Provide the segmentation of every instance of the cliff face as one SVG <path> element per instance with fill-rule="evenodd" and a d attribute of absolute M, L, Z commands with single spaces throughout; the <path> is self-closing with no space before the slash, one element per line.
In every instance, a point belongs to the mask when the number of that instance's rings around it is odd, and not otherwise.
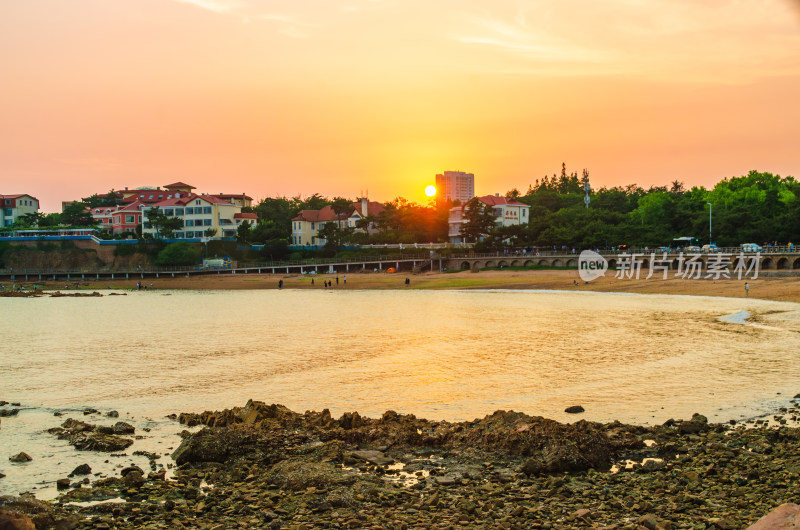
<path fill-rule="evenodd" d="M 115 270 L 149 266 L 148 255 L 137 253 L 128 256 L 114 256 L 113 249 L 109 253 L 103 247 L 99 253 L 97 249 L 87 248 L 55 249 L 51 248 L 40 248 L 23 245 L 14 245 L 5 249 L 0 256 L 0 268 L 7 268 L 11 267 L 19 271 L 35 269 L 40 270 L 79 270 L 83 269 L 94 270 L 98 268 L 113 269 Z"/>

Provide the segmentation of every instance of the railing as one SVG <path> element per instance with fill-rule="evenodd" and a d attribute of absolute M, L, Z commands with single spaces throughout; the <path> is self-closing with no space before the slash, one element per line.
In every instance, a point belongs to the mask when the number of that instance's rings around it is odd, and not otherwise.
<path fill-rule="evenodd" d="M 384 256 L 312 259 L 263 262 L 240 263 L 229 269 L 220 269 L 219 272 L 247 269 L 272 269 L 324 267 L 341 265 L 378 263 L 385 264 L 393 264 L 397 262 L 430 262 L 430 260 L 471 259 L 523 260 L 541 258 L 539 257 L 577 259 L 581 253 L 576 249 L 574 255 L 571 250 L 541 250 L 529 252 L 518 251 L 481 253 L 473 252 L 446 255 L 425 253 Z M 115 269 L 110 267 L 90 267 L 63 269 L 50 268 L 0 269 L 0 276 L 103 275 L 135 275 L 212 273 L 213 269 L 199 269 L 193 266 L 155 266 L 144 268 Z M 600 255 L 636 254 L 646 256 L 653 254 L 657 256 L 663 255 L 663 250 L 639 248 L 622 249 L 599 249 Z M 793 246 L 791 250 L 786 246 L 765 247 L 761 252 L 762 257 L 777 254 L 800 254 L 800 250 Z M 725 247 L 698 253 L 712 255 L 717 253 L 737 255 L 742 251 L 739 247 Z M 670 251 L 667 255 L 677 255 L 681 251 Z M 683 252 L 689 256 L 699 252 Z M 750 256 L 756 252 L 744 252 Z"/>

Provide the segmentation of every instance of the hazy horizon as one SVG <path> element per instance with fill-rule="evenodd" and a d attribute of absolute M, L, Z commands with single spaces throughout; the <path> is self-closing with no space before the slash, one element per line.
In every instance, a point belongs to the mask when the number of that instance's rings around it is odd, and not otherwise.
<path fill-rule="evenodd" d="M 541 176 L 559 173 L 564 161 L 570 174 L 588 168 L 593 187 L 637 184 L 645 188 L 681 180 L 688 186 L 706 186 L 754 170 L 797 176 L 800 111 L 800 2 L 789 0 L 692 2 L 688 0 L 614 0 L 600 4 L 586 0 L 497 1 L 489 5 L 473 0 L 427 2 L 390 0 L 259 2 L 252 0 L 86 0 L 79 3 L 54 0 L 28 0 L 0 5 L 0 45 L 4 77 L 0 113 L 0 193 L 28 193 L 40 199 L 43 211 L 60 211 L 60 202 L 124 187 L 159 186 L 182 180 L 207 193 L 245 193 L 255 198 L 319 194 L 354 198 L 367 190 L 372 200 L 388 201 L 400 196 L 422 203 L 424 187 L 446 169 L 475 173 L 476 195 L 503 193 L 515 187 L 523 192 Z"/>

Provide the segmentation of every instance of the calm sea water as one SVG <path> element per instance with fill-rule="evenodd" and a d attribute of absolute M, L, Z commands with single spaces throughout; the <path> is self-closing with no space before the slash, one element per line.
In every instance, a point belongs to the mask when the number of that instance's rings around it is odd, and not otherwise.
<path fill-rule="evenodd" d="M 585 420 L 657 423 L 699 412 L 716 421 L 756 416 L 785 402 L 799 391 L 800 304 L 702 297 L 520 291 L 452 291 L 262 290 L 215 292 L 139 292 L 99 298 L 0 299 L 0 399 L 21 402 L 24 408 L 16 417 L 2 418 L 0 443 L 0 492 L 36 491 L 41 498 L 53 495 L 52 484 L 83 461 L 105 474 L 134 461 L 144 466 L 148 461 L 132 456 L 116 458 L 77 451 L 45 432 L 86 407 L 117 411 L 143 435 L 126 453 L 142 448 L 165 454 L 177 445 L 180 426 L 164 418 L 167 414 L 243 405 L 248 398 L 283 404 L 298 412 L 329 407 L 334 414 L 355 410 L 374 417 L 389 409 L 432 419 L 464 420 L 483 416 L 499 409 L 512 409 L 565 421 L 577 419 L 562 412 L 567 405 L 582 404 Z M 720 317 L 744 311 L 754 315 L 756 324 L 721 321 Z M 28 464 L 11 464 L 6 459 L 22 449 L 35 458 Z M 117 420 L 90 416 L 93 423 L 110 424 Z M 65 411 L 65 417 L 53 417 L 55 410 Z"/>

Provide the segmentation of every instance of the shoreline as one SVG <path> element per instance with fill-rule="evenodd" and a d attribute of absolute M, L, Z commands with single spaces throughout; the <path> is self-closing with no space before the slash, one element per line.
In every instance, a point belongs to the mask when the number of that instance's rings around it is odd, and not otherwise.
<path fill-rule="evenodd" d="M 800 277 L 763 275 L 755 280 L 655 279 L 615 279 L 611 273 L 588 284 L 580 281 L 576 270 L 518 270 L 498 271 L 492 270 L 473 273 L 468 271 L 456 272 L 428 272 L 419 274 L 360 272 L 341 274 L 302 275 L 298 274 L 215 274 L 187 277 L 144 279 L 143 284 L 147 289 L 166 290 L 247 290 L 278 289 L 282 280 L 284 289 L 353 290 L 542 290 L 569 292 L 595 292 L 711 296 L 793 302 L 800 302 Z M 104 290 L 113 289 L 136 290 L 138 279 L 131 280 L 63 282 L 35 282 L 45 291 Z M 34 282 L 20 283 L 30 290 Z M 333 283 L 329 288 L 322 285 L 327 281 Z M 749 284 L 749 292 L 745 292 L 745 283 Z"/>
<path fill-rule="evenodd" d="M 796 476 L 800 465 L 800 393 L 788 405 L 764 417 L 730 424 L 711 424 L 700 414 L 650 427 L 580 421 L 568 424 L 512 411 L 498 411 L 483 418 L 462 422 L 432 421 L 390 411 L 371 419 L 350 411 L 334 418 L 327 410 L 299 413 L 282 406 L 250 401 L 243 407 L 170 416 L 176 428 L 185 428 L 171 453 L 150 455 L 150 470 L 133 465 L 96 476 L 77 474 L 54 502 L 44 502 L 28 496 L 0 497 L 0 509 L 26 514 L 44 528 L 64 520 L 69 528 L 147 528 L 189 526 L 199 528 L 244 527 L 289 528 L 445 528 L 460 526 L 472 528 L 567 528 L 595 526 L 609 529 L 698 527 L 721 530 L 747 527 L 783 503 L 796 502 L 800 489 Z M 101 424 L 106 415 L 96 411 L 70 427 L 79 438 L 87 422 Z M 107 458 L 108 453 L 86 452 L 85 460 Z"/>

